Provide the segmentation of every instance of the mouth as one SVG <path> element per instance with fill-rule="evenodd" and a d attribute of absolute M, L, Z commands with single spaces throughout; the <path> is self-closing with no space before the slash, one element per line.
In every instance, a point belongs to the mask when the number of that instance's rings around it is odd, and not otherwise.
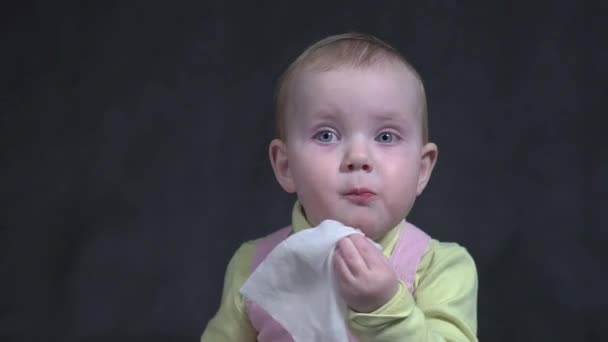
<path fill-rule="evenodd" d="M 344 197 L 353 202 L 360 204 L 364 204 L 369 202 L 373 200 L 377 197 L 377 194 L 371 190 L 366 188 L 354 188 L 344 193 Z"/>

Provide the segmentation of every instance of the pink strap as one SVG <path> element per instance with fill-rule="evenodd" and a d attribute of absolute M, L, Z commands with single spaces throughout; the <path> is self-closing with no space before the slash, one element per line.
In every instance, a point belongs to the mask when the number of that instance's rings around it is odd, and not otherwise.
<path fill-rule="evenodd" d="M 253 326 L 259 331 L 258 340 L 262 341 L 270 339 L 265 335 L 272 336 L 281 336 L 287 332 L 263 310 L 248 298 L 245 298 L 246 309 Z M 277 245 L 288 237 L 292 230 L 292 226 L 288 226 L 279 230 L 278 230 L 267 236 L 258 240 L 256 244 L 256 250 L 251 262 L 250 273 L 253 273 L 256 269 L 266 257 Z M 269 320 L 277 323 L 268 325 Z M 261 327 L 267 327 L 265 330 L 260 332 Z"/>
<path fill-rule="evenodd" d="M 256 250 L 252 260 L 251 267 L 251 272 L 253 272 L 258 266 L 266 257 L 277 245 L 288 237 L 292 230 L 292 226 L 287 226 L 259 240 L 256 246 Z"/>
<path fill-rule="evenodd" d="M 395 247 L 395 251 L 391 255 L 390 259 L 398 275 L 405 283 L 411 293 L 414 293 L 414 286 L 417 268 L 419 263 L 427 248 L 430 240 L 430 236 L 412 224 L 405 222 L 405 226 Z"/>

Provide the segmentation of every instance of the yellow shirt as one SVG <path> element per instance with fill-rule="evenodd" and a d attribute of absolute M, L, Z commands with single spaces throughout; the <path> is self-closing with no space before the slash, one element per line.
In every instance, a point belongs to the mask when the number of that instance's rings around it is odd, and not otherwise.
<path fill-rule="evenodd" d="M 394 298 L 372 313 L 349 312 L 349 328 L 360 342 L 371 341 L 476 341 L 477 321 L 477 275 L 474 261 L 465 248 L 453 243 L 444 243 L 432 239 L 418 266 L 415 279 L 415 295 L 411 294 L 403 282 Z M 222 297 L 219 310 L 209 322 L 201 338 L 201 342 L 255 342 L 257 334 L 249 320 L 244 299 L 239 291 L 250 274 L 251 261 L 255 252 L 257 240 L 242 244 L 230 261 L 226 272 Z M 379 241 L 385 256 L 390 256 L 397 241 L 402 224 L 391 230 L 386 236 Z M 302 212 L 300 206 L 297 202 L 292 213 L 292 225 L 295 232 L 311 227 Z"/>

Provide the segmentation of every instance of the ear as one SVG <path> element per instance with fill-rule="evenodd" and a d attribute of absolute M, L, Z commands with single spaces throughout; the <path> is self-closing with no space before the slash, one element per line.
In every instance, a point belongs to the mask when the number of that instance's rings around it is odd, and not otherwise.
<path fill-rule="evenodd" d="M 276 178 L 278 182 L 285 191 L 289 193 L 294 193 L 296 190 L 292 175 L 290 171 L 287 152 L 287 146 L 281 139 L 273 139 L 269 146 L 269 155 L 271 164 Z"/>
<path fill-rule="evenodd" d="M 422 193 L 429 181 L 438 156 L 438 149 L 436 144 L 432 143 L 426 143 L 422 148 L 420 169 L 419 172 L 417 190 L 417 195 L 420 195 Z"/>

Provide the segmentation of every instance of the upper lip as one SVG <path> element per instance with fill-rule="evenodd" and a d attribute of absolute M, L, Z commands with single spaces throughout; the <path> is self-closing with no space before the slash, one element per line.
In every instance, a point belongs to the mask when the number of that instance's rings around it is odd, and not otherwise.
<path fill-rule="evenodd" d="M 354 195 L 371 194 L 375 195 L 376 193 L 373 191 L 367 188 L 359 187 L 355 188 L 354 188 L 346 192 L 345 195 Z"/>

